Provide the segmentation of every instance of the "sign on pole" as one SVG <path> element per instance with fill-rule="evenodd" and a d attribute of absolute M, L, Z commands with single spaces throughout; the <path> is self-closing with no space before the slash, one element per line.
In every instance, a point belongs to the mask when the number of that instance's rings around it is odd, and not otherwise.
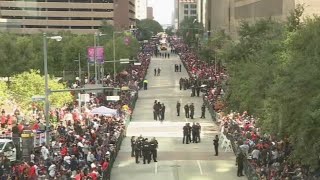
<path fill-rule="evenodd" d="M 104 47 L 102 46 L 97 46 L 96 49 L 96 59 L 97 63 L 102 64 L 103 64 L 105 59 L 103 58 L 105 58 L 104 55 L 105 57 L 104 51 Z M 88 62 L 90 63 L 94 63 L 95 49 L 94 47 L 88 47 L 87 50 L 87 54 Z"/>
<path fill-rule="evenodd" d="M 45 101 L 45 96 L 41 95 L 35 95 L 33 96 L 32 97 L 32 101 L 34 102 Z"/>
<path fill-rule="evenodd" d="M 128 64 L 129 63 L 129 59 L 120 59 L 120 64 Z"/>
<path fill-rule="evenodd" d="M 119 101 L 120 100 L 120 96 L 107 96 L 106 99 L 107 97 L 107 101 Z"/>

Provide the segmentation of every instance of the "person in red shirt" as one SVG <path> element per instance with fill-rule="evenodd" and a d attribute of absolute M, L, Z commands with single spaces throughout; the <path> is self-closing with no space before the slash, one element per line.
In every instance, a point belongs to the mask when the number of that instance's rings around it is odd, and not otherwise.
<path fill-rule="evenodd" d="M 5 115 L 2 115 L 1 118 L 1 128 L 5 128 L 5 127 L 7 120 L 7 119 Z"/>
<path fill-rule="evenodd" d="M 37 130 L 35 131 L 39 130 L 40 126 L 39 126 L 38 122 L 35 122 L 34 126 L 33 124 L 32 130 Z"/>
<path fill-rule="evenodd" d="M 62 157 L 66 156 L 68 152 L 68 150 L 65 144 L 61 149 L 60 152 Z"/>
<path fill-rule="evenodd" d="M 35 165 L 31 162 L 30 164 L 29 173 L 28 174 L 29 180 L 37 180 L 37 175 L 36 170 L 37 170 Z"/>

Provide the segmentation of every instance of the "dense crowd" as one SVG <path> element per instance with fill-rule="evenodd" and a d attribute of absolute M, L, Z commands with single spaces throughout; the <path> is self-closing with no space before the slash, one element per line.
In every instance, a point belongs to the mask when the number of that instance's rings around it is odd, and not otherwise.
<path fill-rule="evenodd" d="M 288 138 L 280 139 L 275 136 L 267 134 L 261 134 L 261 130 L 255 126 L 258 120 L 258 119 L 249 115 L 245 111 L 243 114 L 237 113 L 232 113 L 228 115 L 220 117 L 220 123 L 222 130 L 233 142 L 236 142 L 235 149 L 239 157 L 239 154 L 244 155 L 247 160 L 248 158 L 248 168 L 252 168 L 258 179 L 267 180 L 290 179 L 294 180 L 311 179 L 316 177 L 311 178 L 308 166 L 306 166 L 298 162 L 294 163 L 289 162 L 288 159 L 292 150 L 292 146 L 291 146 Z M 175 48 L 179 54 L 191 78 L 185 82 L 195 79 L 205 80 L 209 81 L 207 92 L 204 97 L 204 99 L 217 113 L 225 106 L 218 100 L 224 95 L 223 85 L 227 77 L 225 69 L 221 67 L 215 67 L 215 65 L 200 60 L 184 43 L 178 40 L 171 40 Z"/>
<path fill-rule="evenodd" d="M 130 117 L 134 102 L 137 97 L 137 92 L 141 87 L 141 83 L 145 77 L 150 60 L 150 54 L 152 54 L 155 46 L 152 44 L 146 44 L 142 46 L 142 51 L 138 54 L 137 58 L 141 65 L 129 65 L 125 71 L 118 73 L 115 83 L 110 76 L 106 76 L 103 80 L 104 86 L 113 87 L 127 87 L 131 90 L 124 90 L 120 92 L 120 101 L 106 101 L 106 94 L 90 94 L 90 101 L 78 108 L 77 102 L 50 111 L 50 119 L 52 120 L 50 138 L 50 144 L 43 143 L 38 149 L 34 149 L 29 157 L 25 157 L 21 160 L 12 164 L 5 156 L 1 156 L 1 164 L 0 177 L 4 179 L 34 180 L 39 179 L 74 179 L 78 180 L 91 179 L 95 180 L 100 178 L 107 179 L 110 175 L 110 168 L 119 149 L 123 136 L 125 136 L 125 121 Z M 24 130 L 32 130 L 35 132 L 44 132 L 46 129 L 44 121 L 43 111 L 34 104 L 31 116 L 25 116 L 17 110 L 14 115 L 6 114 L 3 109 L 1 118 L 2 134 L 8 134 L 12 133 L 12 136 L 19 137 Z M 116 110 L 116 114 L 110 115 L 99 115 L 91 113 L 91 109 L 102 106 Z"/>

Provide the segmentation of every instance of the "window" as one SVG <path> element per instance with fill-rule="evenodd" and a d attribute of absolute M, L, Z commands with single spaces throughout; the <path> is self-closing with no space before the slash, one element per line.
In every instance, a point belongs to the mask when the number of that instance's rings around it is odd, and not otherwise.
<path fill-rule="evenodd" d="M 187 9 L 189 8 L 189 4 L 184 4 L 184 8 Z"/>
<path fill-rule="evenodd" d="M 197 5 L 196 4 L 192 4 L 191 3 L 190 8 L 195 9 L 197 8 Z"/>
<path fill-rule="evenodd" d="M 187 15 L 188 15 L 188 10 L 184 10 L 184 14 Z"/>
<path fill-rule="evenodd" d="M 190 10 L 190 14 L 193 15 L 197 14 L 197 10 Z"/>

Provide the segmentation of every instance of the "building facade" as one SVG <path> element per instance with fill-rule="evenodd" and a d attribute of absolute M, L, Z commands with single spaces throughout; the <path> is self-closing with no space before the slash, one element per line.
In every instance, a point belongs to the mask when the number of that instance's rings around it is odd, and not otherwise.
<path fill-rule="evenodd" d="M 8 31 L 16 33 L 24 33 L 28 34 L 46 32 L 69 31 L 82 34 L 87 33 L 94 33 L 105 23 L 115 26 L 120 29 L 128 29 L 131 25 L 135 25 L 135 0 L 58 0 L 38 0 L 30 1 L 8 0 L 0 0 L 0 29 L 3 31 Z"/>
<path fill-rule="evenodd" d="M 197 19 L 198 17 L 198 1 L 196 0 L 179 0 L 178 9 L 178 24 L 180 24 L 184 19 L 188 18 L 192 18 Z"/>
<path fill-rule="evenodd" d="M 303 4 L 305 9 L 303 15 L 302 20 L 306 17 L 311 17 L 314 15 L 320 15 L 320 0 L 207 0 L 206 7 L 206 14 L 207 16 L 205 24 L 206 30 L 213 32 L 219 30 L 223 30 L 228 33 L 233 37 L 237 37 L 237 30 L 241 22 L 246 21 L 250 23 L 254 22 L 262 18 L 272 18 L 281 21 L 285 21 L 290 14 L 290 12 L 296 8 L 298 4 Z"/>
<path fill-rule="evenodd" d="M 135 3 L 135 7 L 136 7 L 135 9 L 136 19 L 143 20 L 141 19 L 146 19 L 147 17 L 147 0 L 136 0 Z"/>
<path fill-rule="evenodd" d="M 153 20 L 154 18 L 153 11 L 153 7 L 147 7 L 147 19 L 149 19 Z"/>

